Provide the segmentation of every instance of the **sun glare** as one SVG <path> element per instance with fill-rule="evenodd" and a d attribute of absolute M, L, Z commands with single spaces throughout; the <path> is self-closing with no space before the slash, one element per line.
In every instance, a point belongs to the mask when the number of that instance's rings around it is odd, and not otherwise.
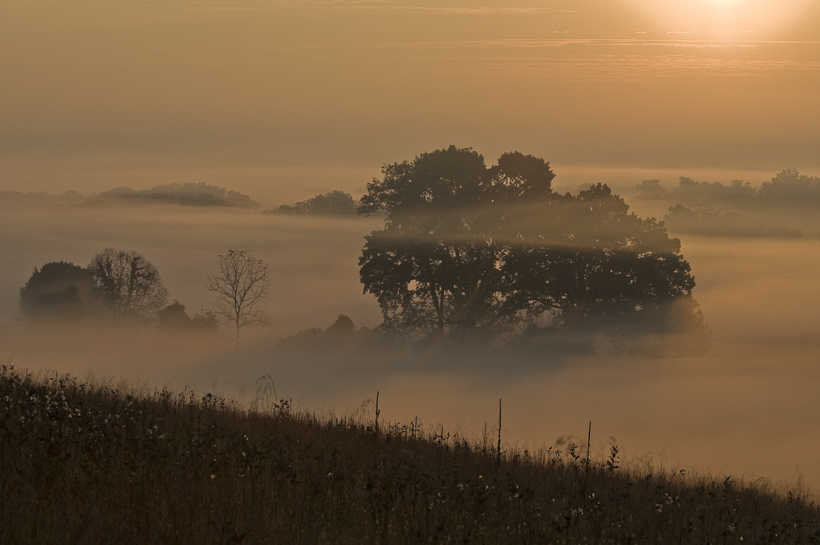
<path fill-rule="evenodd" d="M 658 30 L 669 32 L 679 32 L 716 38 L 726 38 L 738 33 L 747 33 L 754 34 L 755 38 L 771 37 L 779 31 L 783 31 L 801 17 L 812 4 L 812 0 L 692 0 L 672 3 L 649 0 L 624 0 L 632 5 L 653 24 L 661 26 Z"/>

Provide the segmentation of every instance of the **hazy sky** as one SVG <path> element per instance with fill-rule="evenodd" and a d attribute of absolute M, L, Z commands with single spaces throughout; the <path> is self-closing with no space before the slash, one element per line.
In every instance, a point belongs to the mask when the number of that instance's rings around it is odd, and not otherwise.
<path fill-rule="evenodd" d="M 331 187 L 352 190 L 365 184 L 384 162 L 400 161 L 451 144 L 475 147 L 492 163 L 502 152 L 515 149 L 550 159 L 558 174 L 580 168 L 663 169 L 687 176 L 694 169 L 763 171 L 756 183 L 787 167 L 818 173 L 820 157 L 820 6 L 810 0 L 689 0 L 675 4 L 642 0 L 488 0 L 484 1 L 338 0 L 111 0 L 40 1 L 0 0 L 0 189 L 97 191 L 119 185 L 145 187 L 172 181 L 203 181 L 283 198 Z"/>

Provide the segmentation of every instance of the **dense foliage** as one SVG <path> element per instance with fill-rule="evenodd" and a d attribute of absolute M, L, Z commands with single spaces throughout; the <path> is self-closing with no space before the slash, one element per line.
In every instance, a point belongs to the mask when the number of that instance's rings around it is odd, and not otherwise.
<path fill-rule="evenodd" d="M 474 442 L 415 424 L 375 426 L 371 416 L 321 418 L 293 411 L 288 401 L 276 400 L 270 383 L 263 383 L 250 411 L 216 396 L 163 390 L 137 396 L 124 385 L 88 384 L 64 375 L 40 381 L 2 365 L 0 381 L 0 544 L 35 543 L 105 544 L 170 543 L 404 544 L 464 543 L 495 545 L 529 543 L 673 543 L 702 545 L 706 543 L 817 543 L 820 539 L 820 510 L 799 493 L 781 497 L 726 477 L 706 477 L 646 467 L 622 468 L 615 448 L 606 460 L 585 461 L 580 445 L 534 453 L 506 448 L 500 453 L 492 439 Z"/>
<path fill-rule="evenodd" d="M 360 213 L 386 212 L 385 228 L 368 235 L 359 263 L 364 290 L 377 296 L 387 328 L 485 339 L 533 326 L 541 319 L 556 327 L 586 328 L 620 337 L 633 334 L 704 333 L 705 327 L 691 293 L 695 283 L 688 263 L 680 253 L 680 241 L 668 236 L 662 223 L 630 214 L 628 205 L 605 185 L 598 184 L 577 195 L 555 193 L 551 187 L 554 174 L 545 160 L 516 152 L 502 155 L 495 166 L 487 168 L 481 155 L 472 150 L 453 147 L 419 155 L 414 161 L 384 166 L 382 180 L 374 179 L 361 201 Z"/>
<path fill-rule="evenodd" d="M 93 278 L 89 270 L 69 262 L 49 262 L 39 268 L 35 268 L 30 278 L 19 292 L 19 308 L 25 319 L 44 319 L 77 320 L 87 316 L 94 297 Z"/>
<path fill-rule="evenodd" d="M 157 332 L 165 334 L 177 334 L 183 332 L 205 332 L 216 333 L 219 326 L 219 320 L 213 311 L 208 310 L 204 310 L 191 317 L 186 313 L 186 307 L 175 299 L 174 302 L 164 308 L 157 313 L 158 324 L 157 325 Z"/>
<path fill-rule="evenodd" d="M 325 216 L 354 216 L 356 213 L 356 202 L 350 194 L 340 190 L 335 190 L 324 194 L 320 194 L 304 201 L 297 202 L 292 205 L 286 204 L 265 212 L 278 214 L 304 216 L 306 215 Z"/>

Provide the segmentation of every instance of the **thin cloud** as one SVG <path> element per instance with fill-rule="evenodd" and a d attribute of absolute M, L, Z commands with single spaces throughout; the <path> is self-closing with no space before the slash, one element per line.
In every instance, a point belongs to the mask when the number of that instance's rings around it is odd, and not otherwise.
<path fill-rule="evenodd" d="M 414 49 L 447 49 L 470 48 L 556 48 L 576 46 L 603 47 L 660 47 L 706 49 L 753 48 L 765 45 L 820 45 L 820 41 L 802 41 L 730 40 L 716 41 L 705 40 L 641 39 L 637 38 L 615 39 L 604 38 L 596 39 L 585 38 L 537 39 L 514 38 L 513 39 L 477 40 L 454 40 L 388 43 L 376 44 L 381 48 Z"/>
<path fill-rule="evenodd" d="M 729 59 L 698 57 L 686 55 L 666 55 L 646 57 L 633 56 L 598 55 L 587 57 L 574 56 L 559 58 L 523 58 L 519 57 L 495 58 L 484 66 L 487 76 L 510 78 L 521 77 L 529 79 L 538 78 L 583 81 L 602 81 L 609 80 L 632 81 L 647 81 L 671 78 L 758 77 L 771 77 L 798 74 L 820 76 L 820 61 L 807 61 L 733 58 Z"/>
<path fill-rule="evenodd" d="M 367 0 L 360 1 L 354 0 L 259 0 L 240 3 L 219 1 L 194 2 L 186 4 L 185 8 L 189 10 L 238 11 L 259 11 L 305 9 L 336 9 L 355 10 L 396 11 L 418 13 L 441 14 L 484 15 L 495 14 L 516 14 L 525 15 L 555 13 L 575 13 L 571 10 L 540 6 L 506 6 L 502 7 L 480 6 L 429 6 L 407 5 L 389 1 Z M 565 2 L 555 2 L 561 4 Z"/>

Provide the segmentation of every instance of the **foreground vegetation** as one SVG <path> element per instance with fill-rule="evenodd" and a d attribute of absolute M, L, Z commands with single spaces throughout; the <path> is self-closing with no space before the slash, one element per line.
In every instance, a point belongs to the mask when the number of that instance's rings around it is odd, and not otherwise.
<path fill-rule="evenodd" d="M 713 543 L 820 543 L 820 510 L 802 494 L 780 495 L 733 480 L 677 472 L 620 468 L 616 448 L 601 462 L 585 460 L 575 445 L 538 453 L 501 451 L 486 438 L 479 444 L 413 425 L 380 425 L 370 418 L 321 418 L 293 411 L 289 403 L 272 395 L 272 388 L 263 387 L 249 409 L 216 396 L 163 390 L 138 394 L 123 385 L 82 382 L 68 376 L 37 378 L 6 365 L 0 367 L 0 543 L 409 543 Z"/>

